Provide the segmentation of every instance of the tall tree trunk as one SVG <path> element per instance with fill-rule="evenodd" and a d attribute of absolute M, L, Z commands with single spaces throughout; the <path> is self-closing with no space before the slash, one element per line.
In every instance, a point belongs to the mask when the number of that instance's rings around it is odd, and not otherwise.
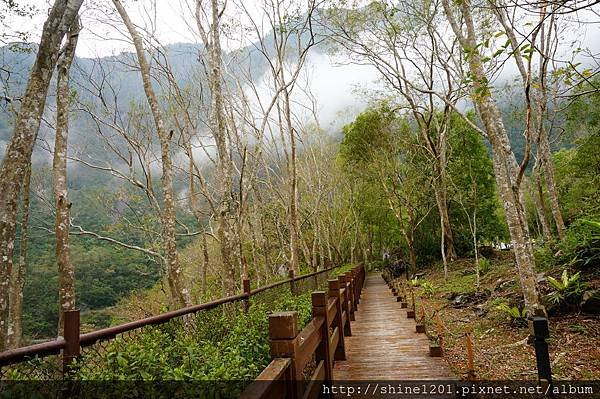
<path fill-rule="evenodd" d="M 173 167 L 171 153 L 171 140 L 173 132 L 166 130 L 157 97 L 152 86 L 151 73 L 144 51 L 143 41 L 129 17 L 120 0 L 113 0 L 114 5 L 122 19 L 132 39 L 139 64 L 145 95 L 151 110 L 161 147 L 163 206 L 161 214 L 162 240 L 165 253 L 165 259 L 168 279 L 173 305 L 180 307 L 191 305 L 191 296 L 185 285 L 183 276 L 178 257 L 176 238 L 175 202 L 173 186 Z"/>
<path fill-rule="evenodd" d="M 206 237 L 207 236 L 206 232 L 203 232 L 202 237 L 203 258 L 202 279 L 202 295 L 206 294 L 207 290 L 207 281 L 208 267 L 210 263 L 208 248 L 208 243 Z"/>
<path fill-rule="evenodd" d="M 23 293 L 27 263 L 28 231 L 30 204 L 31 165 L 29 165 L 25 174 L 22 190 L 21 207 L 21 215 L 19 245 L 19 262 L 13 278 L 10 294 L 10 317 L 7 340 L 7 345 L 8 349 L 20 347 L 22 343 L 22 315 Z"/>
<path fill-rule="evenodd" d="M 447 195 L 445 191 L 448 188 L 444 188 L 441 195 L 439 204 L 438 209 L 441 215 L 441 224 L 444 237 L 445 247 L 445 252 L 447 257 L 451 262 L 457 258 L 456 251 L 454 245 L 454 238 L 451 224 L 448 211 L 448 206 Z"/>
<path fill-rule="evenodd" d="M 414 238 L 412 233 L 405 235 L 406 240 L 409 253 L 409 268 L 407 268 L 407 274 L 406 272 L 407 279 L 411 276 L 409 275 L 416 273 L 417 267 L 417 262 L 416 251 L 414 245 Z"/>
<path fill-rule="evenodd" d="M 560 209 L 554 178 L 554 173 L 548 136 L 544 126 L 544 119 L 547 108 L 547 94 L 545 85 L 547 72 L 547 54 L 551 53 L 552 29 L 548 29 L 548 37 L 544 33 L 546 24 L 554 25 L 554 14 L 547 20 L 546 8 L 548 4 L 540 3 L 540 19 L 539 26 L 543 35 L 538 50 L 542 58 L 539 63 L 539 74 L 538 78 L 539 92 L 532 90 L 532 95 L 536 105 L 531 109 L 535 111 L 538 131 L 538 158 L 537 162 L 541 164 L 543 168 L 551 205 L 552 214 L 556 225 L 559 238 L 563 239 L 565 227 Z M 504 4 L 494 4 L 493 10 L 509 39 L 517 66 L 525 87 L 528 83 L 528 72 L 522 59 L 518 56 L 520 43 L 515 34 L 515 29 L 511 26 L 508 9 Z M 547 221 L 541 220 L 543 230 L 547 227 Z M 540 192 L 540 200 L 543 206 L 543 198 Z"/>
<path fill-rule="evenodd" d="M 493 164 L 500 195 L 502 199 L 512 243 L 518 272 L 526 306 L 529 315 L 537 314 L 539 310 L 543 311 L 543 307 L 540 303 L 536 284 L 535 265 L 521 190 L 519 186 L 519 167 L 510 144 L 499 109 L 492 97 L 487 86 L 488 79 L 484 72 L 482 58 L 477 48 L 475 26 L 472 13 L 470 0 L 464 0 L 459 5 L 466 29 L 466 34 L 463 33 L 454 16 L 448 0 L 442 0 L 444 11 L 459 42 L 464 51 L 469 54 L 468 59 L 468 65 L 473 81 L 473 92 L 472 96 L 491 144 L 493 152 Z"/>
<path fill-rule="evenodd" d="M 218 156 L 218 176 L 221 195 L 218 211 L 218 236 L 221 243 L 221 253 L 224 275 L 223 284 L 224 294 L 228 296 L 235 294 L 235 269 L 234 262 L 236 247 L 234 234 L 235 216 L 235 208 L 232 183 L 233 166 L 227 143 L 227 135 L 224 112 L 224 102 L 222 90 L 221 56 L 220 37 L 218 18 L 218 5 L 216 0 L 211 0 L 213 17 L 211 59 L 212 113 L 213 132 L 216 141 Z"/>
<path fill-rule="evenodd" d="M 297 149 L 295 131 L 292 124 L 290 102 L 288 89 L 283 89 L 284 103 L 284 112 L 285 120 L 290 142 L 290 147 L 289 169 L 290 179 L 289 184 L 290 188 L 289 197 L 289 220 L 290 242 L 290 264 L 289 269 L 299 276 L 299 227 L 298 204 L 297 171 Z M 285 85 L 283 74 L 283 66 L 281 69 L 281 86 Z"/>
<path fill-rule="evenodd" d="M 456 255 L 454 247 L 452 230 L 449 219 L 447 201 L 447 197 L 445 192 L 446 188 L 442 188 L 440 183 L 440 187 L 435 190 L 436 202 L 440 216 L 441 238 L 441 248 L 444 270 L 444 278 L 447 279 L 448 275 L 448 266 L 447 261 L 456 259 Z"/>
<path fill-rule="evenodd" d="M 70 94 L 69 81 L 70 70 L 73 60 L 80 30 L 79 19 L 76 19 L 69 32 L 67 41 L 61 52 L 57 65 L 57 116 L 53 163 L 53 191 L 56 211 L 55 224 L 55 249 L 59 278 L 59 316 L 57 332 L 57 336 L 63 336 L 64 330 L 64 311 L 75 310 L 75 274 L 70 258 L 69 234 L 70 226 L 70 204 L 68 198 L 67 171 L 67 162 Z"/>
<path fill-rule="evenodd" d="M 263 254 L 265 266 L 265 276 L 268 276 L 264 279 L 270 278 L 273 270 L 270 259 L 270 255 L 269 252 L 270 248 L 268 244 L 267 236 L 265 232 L 265 224 L 263 218 L 259 218 L 261 238 L 260 237 L 260 242 Z"/>
<path fill-rule="evenodd" d="M 217 180 L 219 196 L 219 203 L 217 207 L 216 217 L 218 225 L 217 234 L 220 244 L 223 273 L 223 293 L 227 296 L 235 295 L 235 269 L 234 260 L 237 247 L 235 234 L 236 214 L 232 179 L 234 168 L 229 149 L 225 110 L 225 104 L 222 83 L 223 76 L 222 71 L 222 50 L 220 40 L 220 19 L 222 15 L 217 0 L 210 0 L 210 26 L 208 31 L 204 29 L 202 22 L 205 11 L 201 0 L 196 2 L 196 20 L 198 28 L 203 38 L 204 44 L 208 51 L 208 75 L 211 98 L 211 113 L 209 123 L 210 129 L 216 144 L 218 160 L 217 165 Z"/>
<path fill-rule="evenodd" d="M 565 227 L 559 204 L 554 175 L 554 169 L 552 159 L 550 144 L 546 130 L 542 127 L 540 130 L 540 136 L 539 140 L 540 150 L 542 157 L 542 163 L 544 171 L 544 176 L 546 183 L 551 210 L 556 226 L 558 235 L 560 239 L 564 238 Z"/>
<path fill-rule="evenodd" d="M 77 16 L 83 0 L 56 0 L 44 25 L 36 59 L 31 71 L 26 89 L 22 99 L 21 106 L 15 124 L 14 130 L 0 167 L 0 351 L 5 350 L 8 325 L 9 307 L 9 287 L 12 274 L 15 241 L 17 210 L 17 203 L 20 189 L 31 160 L 31 156 L 45 105 L 49 85 L 56 63 L 60 47 L 65 34 Z"/>
<path fill-rule="evenodd" d="M 532 186 L 530 193 L 536 207 L 536 210 L 538 217 L 542 230 L 542 235 L 545 242 L 549 241 L 552 237 L 552 232 L 546 216 L 546 210 L 544 204 L 544 199 L 540 173 L 539 167 L 541 161 L 539 152 L 538 148 L 538 154 L 533 170 L 534 178 L 534 182 L 535 186 Z"/>
<path fill-rule="evenodd" d="M 435 186 L 436 201 L 439 213 L 445 251 L 445 256 L 449 261 L 454 261 L 457 257 L 454 245 L 454 239 L 448 209 L 447 190 L 447 143 L 449 110 L 446 110 L 445 121 L 444 126 L 441 128 L 438 147 L 439 151 L 437 162 L 438 172 L 438 182 Z M 444 274 L 447 275 L 447 270 Z M 444 263 L 446 268 L 446 261 Z"/>

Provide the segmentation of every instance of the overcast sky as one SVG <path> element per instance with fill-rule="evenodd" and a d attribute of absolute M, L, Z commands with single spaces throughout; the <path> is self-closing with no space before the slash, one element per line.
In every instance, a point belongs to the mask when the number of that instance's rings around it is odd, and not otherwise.
<path fill-rule="evenodd" d="M 195 32 L 194 11 L 194 0 L 131 0 L 123 2 L 131 18 L 136 24 L 153 30 L 155 35 L 162 44 L 199 42 L 199 38 Z M 124 36 L 115 27 L 121 25 L 118 15 L 110 15 L 105 11 L 114 12 L 111 0 L 85 1 L 82 9 L 81 16 L 84 28 L 81 34 L 77 49 L 78 56 L 85 57 L 93 57 L 110 55 L 126 50 L 132 50 L 132 46 L 124 41 Z M 29 33 L 31 41 L 37 42 L 52 1 L 48 0 L 18 0 L 18 3 L 27 6 L 35 6 L 37 13 L 32 17 L 24 17 L 12 16 L 6 20 L 7 29 L 3 27 L 4 31 L 19 30 Z M 230 32 L 230 38 L 224 40 L 224 47 L 231 49 L 248 44 L 248 37 L 242 39 L 242 32 L 233 28 Z M 260 17 L 259 0 L 245 0 L 244 4 L 254 18 Z M 239 13 L 234 14 L 233 2 L 239 0 L 230 0 L 228 9 L 230 18 L 240 19 Z M 99 3 L 103 5 L 104 10 L 93 5 Z"/>
<path fill-rule="evenodd" d="M 193 18 L 195 0 L 128 0 L 124 2 L 131 17 L 136 23 L 146 27 L 152 26 L 156 36 L 163 44 L 182 42 L 197 42 Z M 99 10 L 94 4 L 103 4 L 107 11 L 113 8 L 110 0 L 84 1 L 82 16 L 84 27 L 77 51 L 79 56 L 91 57 L 108 55 L 132 48 L 123 41 L 123 37 L 115 29 L 110 27 L 110 16 Z M 18 4 L 35 6 L 38 11 L 34 17 L 10 17 L 4 22 L 10 29 L 21 30 L 30 33 L 32 41 L 38 41 L 44 20 L 51 6 L 52 0 L 17 0 Z M 594 51 L 600 51 L 600 23 L 575 29 L 567 34 L 564 40 L 581 40 L 585 46 L 592 47 Z M 240 19 L 240 13 L 235 10 L 234 2 L 242 2 L 250 11 L 254 18 L 261 17 L 260 0 L 229 0 L 228 12 L 233 19 Z M 225 41 L 224 45 L 229 48 L 239 47 L 243 33 L 236 32 L 235 28 L 231 30 L 230 39 Z M 119 25 L 118 17 L 112 16 L 115 25 Z M 588 18 L 595 18 L 598 23 L 598 15 L 593 15 Z"/>
<path fill-rule="evenodd" d="M 357 95 L 354 90 L 359 86 L 372 86 L 378 76 L 373 68 L 355 65 L 339 66 L 327 56 L 314 56 L 309 63 L 312 91 L 319 102 L 320 114 L 324 127 L 332 123 L 337 124 L 346 120 L 340 114 L 355 115 L 366 103 L 363 95 Z M 124 2 L 132 20 L 137 24 L 151 30 L 162 44 L 185 42 L 198 42 L 194 20 L 194 0 L 125 0 Z M 105 56 L 132 49 L 118 16 L 114 14 L 111 0 L 86 0 L 82 9 L 82 19 L 84 27 L 78 44 L 77 54 L 82 57 L 92 57 Z M 223 44 L 226 49 L 233 49 L 249 44 L 253 38 L 247 36 L 247 32 L 235 27 L 235 22 L 240 22 L 241 18 L 238 5 L 243 3 L 255 20 L 259 21 L 262 14 L 260 7 L 262 0 L 229 0 L 228 9 L 230 21 L 228 38 L 223 40 Z M 11 17 L 4 21 L 9 28 L 27 31 L 31 34 L 30 40 L 37 42 L 47 13 L 51 6 L 52 0 L 18 0 L 18 4 L 33 5 L 39 10 L 34 17 Z M 600 53 L 600 23 L 582 25 L 573 25 L 573 29 L 567 30 L 562 38 L 565 47 L 562 55 L 569 54 L 573 43 L 578 42 L 575 46 L 589 47 L 592 52 Z M 517 70 L 507 63 L 502 75 L 511 76 Z M 600 22 L 597 15 L 591 15 L 586 18 Z M 104 9 L 92 6 L 99 3 Z"/>

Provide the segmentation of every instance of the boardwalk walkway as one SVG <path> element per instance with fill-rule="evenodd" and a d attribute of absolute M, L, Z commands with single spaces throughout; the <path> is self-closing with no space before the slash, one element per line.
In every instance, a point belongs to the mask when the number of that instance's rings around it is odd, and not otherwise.
<path fill-rule="evenodd" d="M 356 316 L 356 321 L 352 322 L 352 336 L 345 337 L 347 361 L 335 361 L 333 379 L 338 381 L 359 380 L 430 380 L 455 379 L 443 359 L 429 357 L 429 341 L 425 334 L 416 334 L 415 329 L 415 321 L 406 317 L 406 309 L 402 309 L 380 275 L 372 273 L 367 276 Z"/>

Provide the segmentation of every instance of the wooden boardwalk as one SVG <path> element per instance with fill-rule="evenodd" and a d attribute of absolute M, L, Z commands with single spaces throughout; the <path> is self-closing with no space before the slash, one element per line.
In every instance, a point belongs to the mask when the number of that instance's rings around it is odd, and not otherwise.
<path fill-rule="evenodd" d="M 372 273 L 367 276 L 355 320 L 351 325 L 352 335 L 345 338 L 347 361 L 335 361 L 333 376 L 336 381 L 377 380 L 442 380 L 455 379 L 442 358 L 429 357 L 429 341 L 425 334 L 415 333 L 415 320 L 407 318 L 406 309 L 402 309 L 380 275 Z"/>

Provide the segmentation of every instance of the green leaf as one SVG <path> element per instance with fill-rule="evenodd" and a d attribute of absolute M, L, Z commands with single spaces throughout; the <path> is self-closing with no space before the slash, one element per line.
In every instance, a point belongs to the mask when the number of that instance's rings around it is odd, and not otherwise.
<path fill-rule="evenodd" d="M 554 278 L 550 276 L 548 276 L 547 279 L 550 285 L 556 289 L 558 290 L 562 290 L 563 288 L 562 284 Z"/>

